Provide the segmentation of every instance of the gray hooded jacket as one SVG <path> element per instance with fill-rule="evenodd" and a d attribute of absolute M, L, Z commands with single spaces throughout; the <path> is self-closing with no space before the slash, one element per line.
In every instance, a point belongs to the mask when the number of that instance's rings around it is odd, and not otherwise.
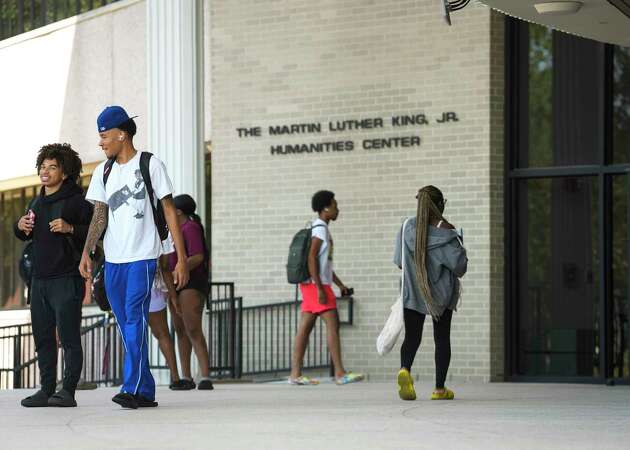
<path fill-rule="evenodd" d="M 427 269 L 432 295 L 439 308 L 440 316 L 445 309 L 455 310 L 459 299 L 460 287 L 459 277 L 461 277 L 466 273 L 468 260 L 465 248 L 459 243 L 457 230 L 430 226 L 427 241 Z M 404 253 L 401 248 L 401 234 L 402 226 L 397 235 L 395 249 L 394 262 L 400 269 L 402 265 L 402 255 L 405 259 L 405 268 L 403 294 L 404 308 L 411 309 L 423 314 L 429 314 L 425 301 L 420 291 L 416 276 L 414 259 L 416 236 L 416 218 L 412 217 L 407 221 L 404 239 Z"/>

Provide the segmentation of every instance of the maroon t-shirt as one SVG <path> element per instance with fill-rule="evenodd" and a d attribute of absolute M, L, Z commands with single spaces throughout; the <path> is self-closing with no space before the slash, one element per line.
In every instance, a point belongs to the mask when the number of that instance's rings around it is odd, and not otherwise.
<path fill-rule="evenodd" d="M 187 220 L 181 227 L 186 249 L 186 253 L 188 257 L 200 254 L 204 255 L 205 253 L 202 227 L 196 222 L 192 220 Z M 190 278 L 198 280 L 207 280 L 208 275 L 204 269 L 204 264 L 202 263 L 193 269 L 190 273 Z M 168 255 L 170 270 L 174 270 L 178 260 L 176 251 Z"/>

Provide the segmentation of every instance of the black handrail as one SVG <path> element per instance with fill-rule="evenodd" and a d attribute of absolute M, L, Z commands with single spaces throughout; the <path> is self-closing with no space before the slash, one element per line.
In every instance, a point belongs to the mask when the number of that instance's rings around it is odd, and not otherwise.
<path fill-rule="evenodd" d="M 243 307 L 241 320 L 244 334 L 242 345 L 244 350 L 242 366 L 242 375 L 252 375 L 286 372 L 291 370 L 291 361 L 295 335 L 299 326 L 301 301 L 295 300 L 291 301 Z M 316 323 L 311 335 L 303 363 L 303 369 L 311 369 L 332 368 L 326 341 L 325 324 L 321 320 Z M 340 325 L 353 325 L 353 297 L 348 297 L 338 298 L 338 305 L 340 316 Z"/>
<path fill-rule="evenodd" d="M 235 296 L 234 283 L 211 283 L 211 291 L 206 303 L 208 319 L 208 342 L 211 376 L 218 378 L 240 378 L 244 375 L 253 375 L 285 372 L 290 370 L 293 344 L 299 321 L 301 302 L 297 299 L 266 304 L 243 306 L 243 298 Z M 100 313 L 83 317 L 81 330 L 84 352 L 84 362 L 82 375 L 85 381 L 99 384 L 116 385 L 121 383 L 124 349 L 113 314 Z M 0 327 L 0 388 L 33 388 L 37 386 L 39 373 L 33 340 L 31 323 Z M 320 320 L 312 332 L 303 367 L 309 369 L 332 367 L 326 343 L 324 325 Z M 338 307 L 341 325 L 353 325 L 353 297 L 338 298 Z M 152 338 L 149 357 L 152 369 L 167 369 L 163 356 Z M 63 372 L 63 357 L 58 368 L 58 378 Z"/>
<path fill-rule="evenodd" d="M 81 334 L 84 348 L 92 349 L 84 357 L 83 374 L 91 373 L 90 381 L 105 383 L 116 383 L 120 378 L 119 370 L 122 353 L 117 332 L 112 333 L 111 329 L 115 327 L 115 323 L 110 315 L 101 313 L 86 316 L 82 318 Z M 31 324 L 23 324 L 0 327 L 0 349 L 3 357 L 0 363 L 0 388 L 33 388 L 37 386 L 39 371 L 37 365 L 37 358 L 32 337 L 33 335 Z M 106 358 L 95 359 L 97 344 L 101 344 L 102 356 L 109 356 Z M 107 369 L 112 362 L 115 370 L 101 370 L 101 376 L 97 376 L 95 372 L 96 368 Z M 58 374 L 63 374 L 63 357 L 62 362 L 58 370 Z M 110 352 L 112 348 L 118 350 L 115 356 Z M 118 356 L 119 362 L 109 357 Z M 12 364 L 7 364 L 7 359 L 12 359 Z M 86 345 L 88 341 L 93 345 Z"/>
<path fill-rule="evenodd" d="M 207 302 L 208 308 L 209 334 L 208 339 L 211 376 L 218 377 L 240 378 L 244 375 L 255 375 L 285 372 L 291 370 L 291 359 L 294 339 L 299 322 L 301 301 L 296 296 L 295 300 L 244 306 L 241 297 L 234 297 L 234 283 L 212 283 L 212 290 Z M 326 342 L 324 324 L 320 320 L 312 332 L 304 362 L 303 369 L 332 368 Z M 340 314 L 340 325 L 353 325 L 354 301 L 352 297 L 343 297 L 338 299 L 338 306 Z"/>

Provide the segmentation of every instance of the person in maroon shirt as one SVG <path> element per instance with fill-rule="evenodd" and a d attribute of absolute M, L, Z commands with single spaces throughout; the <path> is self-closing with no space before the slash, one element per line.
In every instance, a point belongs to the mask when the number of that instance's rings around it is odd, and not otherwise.
<path fill-rule="evenodd" d="M 185 243 L 187 258 L 187 265 L 190 272 L 190 278 L 187 284 L 178 290 L 178 302 L 181 315 L 171 309 L 173 323 L 178 339 L 178 346 L 182 367 L 183 379 L 187 381 L 190 389 L 194 389 L 196 384 L 192 381 L 190 362 L 193 348 L 197 357 L 202 374 L 197 388 L 201 390 L 212 390 L 213 386 L 209 376 L 209 356 L 202 328 L 202 317 L 205 300 L 210 291 L 209 276 L 209 257 L 206 245 L 204 228 L 199 217 L 196 213 L 196 204 L 193 198 L 186 194 L 174 197 L 173 201 Z M 169 256 L 169 265 L 173 269 L 177 263 L 177 254 L 172 252 Z"/>

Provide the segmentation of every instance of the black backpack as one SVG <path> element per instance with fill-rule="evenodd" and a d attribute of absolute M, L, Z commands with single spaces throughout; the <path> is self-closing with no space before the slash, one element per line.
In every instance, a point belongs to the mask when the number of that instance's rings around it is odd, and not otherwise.
<path fill-rule="evenodd" d="M 149 152 L 141 152 L 139 165 L 141 173 L 152 209 L 154 221 L 159 235 L 162 241 L 166 240 L 169 232 L 163 209 L 161 202 L 157 199 L 155 197 L 150 176 L 150 172 L 149 168 L 150 160 L 153 154 Z M 105 164 L 103 172 L 103 185 L 106 186 L 115 158 L 110 158 Z"/>
<path fill-rule="evenodd" d="M 90 294 L 92 302 L 97 304 L 102 311 L 111 311 L 111 307 L 106 294 L 104 278 L 105 271 L 104 270 L 104 266 L 105 260 L 103 250 L 98 246 L 96 246 L 94 252 L 90 255 L 93 262 L 92 268 L 91 289 Z"/>
<path fill-rule="evenodd" d="M 325 225 L 320 224 L 302 229 L 295 234 L 290 245 L 287 266 L 287 279 L 290 284 L 298 284 L 307 281 L 310 277 L 308 265 L 308 257 L 311 246 L 312 236 L 312 229 Z"/>
<path fill-rule="evenodd" d="M 32 276 L 33 266 L 33 243 L 31 239 L 30 241 L 26 243 L 23 249 L 18 266 L 20 276 L 25 285 L 30 288 Z M 27 211 L 32 209 L 38 201 L 40 195 L 36 195 L 36 197 L 31 200 L 27 208 Z"/>
<path fill-rule="evenodd" d="M 33 266 L 32 256 L 33 248 L 33 244 L 30 240 L 24 247 L 19 263 L 19 274 L 22 280 L 27 287 L 30 288 L 32 276 Z"/>

